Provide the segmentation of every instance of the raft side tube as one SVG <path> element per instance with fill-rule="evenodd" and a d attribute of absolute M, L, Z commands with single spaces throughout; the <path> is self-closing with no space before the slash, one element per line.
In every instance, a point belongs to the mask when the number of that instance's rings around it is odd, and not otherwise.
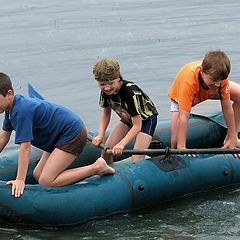
<path fill-rule="evenodd" d="M 128 212 L 132 210 L 151 206 L 186 195 L 218 188 L 234 184 L 239 184 L 240 180 L 239 174 L 234 174 L 240 171 L 240 161 L 231 155 L 199 155 L 195 158 L 184 156 L 176 156 L 177 160 L 185 162 L 185 166 L 175 168 L 176 164 L 174 161 L 167 161 L 165 165 L 169 164 L 169 167 L 162 169 L 157 166 L 156 162 L 158 158 L 160 162 L 165 160 L 161 157 L 155 157 L 153 162 L 152 159 L 144 160 L 134 163 L 128 163 L 115 167 L 117 173 L 113 175 L 107 175 L 102 177 L 96 176 L 91 177 L 69 186 L 58 188 L 48 188 L 38 185 L 27 185 L 24 193 L 20 198 L 16 198 L 10 194 L 11 190 L 10 186 L 6 186 L 4 181 L 0 181 L 0 194 L 1 198 L 0 213 L 6 220 L 15 223 L 48 225 L 53 226 L 74 225 L 92 219 L 102 217 L 121 212 Z"/>

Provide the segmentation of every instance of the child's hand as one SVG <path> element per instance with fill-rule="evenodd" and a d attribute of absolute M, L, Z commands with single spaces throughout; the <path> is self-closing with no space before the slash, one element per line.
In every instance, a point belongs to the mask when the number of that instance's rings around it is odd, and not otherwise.
<path fill-rule="evenodd" d="M 123 149 L 124 149 L 124 145 L 119 143 L 115 145 L 112 149 L 113 156 L 114 155 L 122 155 Z"/>
<path fill-rule="evenodd" d="M 184 156 L 195 158 L 197 156 L 194 154 L 188 153 L 190 154 L 184 154 Z M 180 149 L 184 150 L 185 149 L 186 150 L 188 148 L 177 148 Z"/>
<path fill-rule="evenodd" d="M 12 195 L 16 197 L 20 197 L 23 193 L 24 192 L 25 184 L 23 180 L 15 179 L 17 180 L 12 180 L 7 182 L 6 184 L 8 185 L 12 185 Z"/>
<path fill-rule="evenodd" d="M 221 148 L 225 148 L 223 149 L 228 148 L 234 149 L 235 147 L 235 139 L 227 138 L 229 139 L 225 139 L 224 142 L 224 146 Z"/>
<path fill-rule="evenodd" d="M 94 146 L 98 147 L 100 144 L 101 143 L 104 141 L 104 137 L 98 136 L 97 136 L 93 138 L 92 143 Z"/>
<path fill-rule="evenodd" d="M 235 141 L 235 140 L 228 138 L 229 139 L 225 139 L 224 142 L 224 146 L 222 147 L 223 149 L 228 148 L 235 149 L 236 148 Z M 240 154 L 237 153 L 232 155 L 236 158 L 240 158 Z"/>

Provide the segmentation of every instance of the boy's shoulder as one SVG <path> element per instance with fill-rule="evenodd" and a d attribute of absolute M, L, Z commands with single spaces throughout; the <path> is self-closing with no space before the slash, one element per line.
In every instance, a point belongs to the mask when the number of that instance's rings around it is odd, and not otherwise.
<path fill-rule="evenodd" d="M 137 84 L 131 81 L 126 80 L 122 80 L 123 82 L 123 86 L 129 88 L 130 89 L 139 88 Z"/>
<path fill-rule="evenodd" d="M 44 100 L 43 100 L 36 98 L 31 97 L 22 95 L 20 94 L 16 94 L 14 97 L 14 108 L 17 109 L 25 110 L 29 111 L 32 110 L 41 104 Z"/>
<path fill-rule="evenodd" d="M 136 92 L 142 92 L 142 89 L 135 83 L 131 81 L 123 80 L 122 79 L 123 83 L 123 84 L 119 92 L 124 94 L 128 94 L 129 96 L 131 95 L 135 95 Z"/>
<path fill-rule="evenodd" d="M 25 99 L 26 97 L 20 94 L 16 94 L 14 97 L 14 105 L 15 105 L 23 101 L 25 101 Z"/>
<path fill-rule="evenodd" d="M 36 99 L 31 97 L 30 97 L 19 94 L 16 94 L 14 97 L 14 103 L 16 104 L 17 103 L 26 102 L 30 102 L 34 99 Z"/>
<path fill-rule="evenodd" d="M 187 81 L 188 79 L 188 81 L 192 79 L 197 79 L 199 71 L 200 71 L 200 67 L 202 63 L 202 61 L 193 61 L 195 62 L 190 62 L 186 64 L 181 68 L 176 76 L 176 79 L 183 79 Z"/>
<path fill-rule="evenodd" d="M 202 63 L 202 61 L 200 60 L 196 60 L 198 61 L 193 61 L 186 64 L 181 68 L 184 69 L 195 71 L 198 67 L 200 67 Z"/>

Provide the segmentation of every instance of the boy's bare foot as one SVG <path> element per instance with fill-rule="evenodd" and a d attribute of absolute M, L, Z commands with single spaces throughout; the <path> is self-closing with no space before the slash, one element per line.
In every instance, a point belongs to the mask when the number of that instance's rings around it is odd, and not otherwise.
<path fill-rule="evenodd" d="M 96 174 L 100 175 L 101 176 L 107 174 L 113 174 L 115 173 L 115 169 L 107 165 L 106 161 L 101 157 L 100 156 L 94 164 L 96 167 Z"/>

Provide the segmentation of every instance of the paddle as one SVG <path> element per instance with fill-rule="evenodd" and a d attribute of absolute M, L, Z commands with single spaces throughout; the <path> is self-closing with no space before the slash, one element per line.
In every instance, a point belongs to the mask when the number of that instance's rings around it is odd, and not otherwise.
<path fill-rule="evenodd" d="M 232 149 L 213 148 L 203 149 L 172 149 L 168 147 L 164 148 L 166 149 L 124 149 L 122 154 L 125 155 L 140 155 L 157 154 L 162 155 L 179 154 L 179 155 L 184 154 L 239 154 L 240 152 L 240 148 Z M 106 151 L 106 153 L 112 155 L 112 149 L 111 149 L 103 143 L 102 143 L 98 146 L 102 149 Z M 92 141 L 94 137 L 89 134 L 87 136 L 88 140 L 92 142 Z"/>
<path fill-rule="evenodd" d="M 172 154 L 215 154 L 238 154 L 240 153 L 240 149 L 225 149 L 219 148 L 199 149 L 172 149 L 168 147 L 164 148 L 166 149 L 137 149 L 131 150 L 125 149 L 122 154 L 131 155 L 145 155 L 152 154 L 167 155 L 165 156 Z M 112 150 L 110 149 L 108 149 L 106 150 L 107 154 L 112 154 Z"/>
<path fill-rule="evenodd" d="M 111 149 L 103 143 L 100 143 L 99 147 L 105 151 L 108 151 L 106 150 Z M 87 138 L 91 143 L 94 137 L 92 135 L 88 134 L 87 133 Z"/>

